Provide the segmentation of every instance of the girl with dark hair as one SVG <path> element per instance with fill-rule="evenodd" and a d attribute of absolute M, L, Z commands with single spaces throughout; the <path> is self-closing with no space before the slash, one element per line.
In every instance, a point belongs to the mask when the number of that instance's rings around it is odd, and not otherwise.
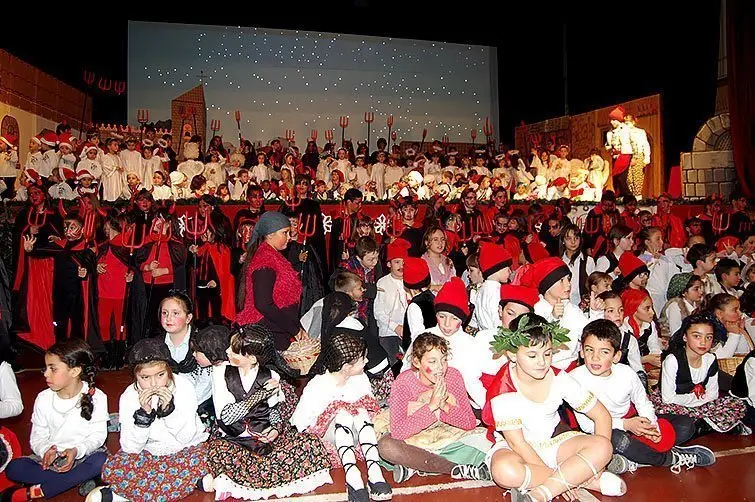
<path fill-rule="evenodd" d="M 322 372 L 309 381 L 290 421 L 299 431 L 315 434 L 320 437 L 330 454 L 333 465 L 341 465 L 344 470 L 349 502 L 390 500 L 392 496 L 391 486 L 385 481 L 381 469 L 373 418 L 380 409 L 372 394 L 370 383 L 364 369 L 367 362 L 367 347 L 363 339 L 353 333 L 337 333 L 323 347 L 320 367 Z M 368 488 L 365 488 L 361 473 L 356 464 L 356 446 L 360 449 L 367 465 Z"/>
<path fill-rule="evenodd" d="M 632 251 L 634 244 L 633 232 L 630 228 L 622 224 L 616 224 L 610 230 L 608 234 L 608 248 L 606 253 L 597 259 L 595 270 L 608 273 L 615 279 L 619 275 L 618 270 L 619 260 L 623 253 Z"/>
<path fill-rule="evenodd" d="M 580 229 L 575 225 L 569 224 L 562 229 L 558 239 L 558 243 L 559 255 L 569 268 L 571 272 L 571 285 L 570 302 L 578 306 L 583 296 L 591 294 L 587 284 L 588 277 L 594 272 L 596 267 L 593 258 L 587 255 L 584 249 Z"/>
<path fill-rule="evenodd" d="M 30 486 L 3 493 L 9 500 L 28 500 L 45 497 L 51 498 L 72 488 L 100 476 L 107 455 L 104 445 L 107 435 L 108 412 L 106 395 L 95 387 L 95 357 L 88 345 L 79 339 L 53 345 L 46 353 L 44 374 L 48 389 L 41 392 L 35 400 L 30 441 L 33 455 L 13 460 L 8 464 L 5 473 L 10 480 Z M 95 487 L 93 482 L 86 487 L 90 491 Z"/>
<path fill-rule="evenodd" d="M 749 353 L 753 348 L 752 337 L 747 329 L 748 324 L 752 328 L 751 320 L 745 318 L 740 309 L 740 301 L 735 296 L 725 293 L 719 293 L 709 299 L 703 311 L 717 324 L 716 334 L 711 351 L 720 359 Z"/>
<path fill-rule="evenodd" d="M 689 416 L 697 420 L 696 426 L 698 436 L 715 431 L 738 435 L 749 435 L 753 431 L 741 422 L 745 414 L 745 404 L 732 396 L 719 397 L 719 368 L 717 358 L 710 350 L 714 344 L 716 327 L 710 316 L 694 314 L 685 319 L 679 331 L 673 335 L 662 365 L 660 388 L 651 393 L 651 399 L 658 414 L 668 413 Z"/>
<path fill-rule="evenodd" d="M 213 367 L 213 400 L 219 431 L 208 444 L 208 469 L 216 476 L 213 483 L 215 491 L 238 499 L 255 500 L 272 496 L 282 497 L 313 491 L 323 484 L 331 482 L 327 453 L 316 436 L 297 433 L 288 422 L 297 400 L 294 388 L 280 377 L 294 378 L 295 374 L 275 348 L 272 336 L 264 325 L 257 324 L 240 328 L 233 333 L 227 353 L 228 360 Z"/>
<path fill-rule="evenodd" d="M 119 496 L 131 500 L 146 500 L 156 496 L 165 501 L 174 501 L 187 497 L 198 487 L 204 487 L 202 481 L 207 474 L 207 451 L 205 442 L 208 436 L 197 412 L 197 400 L 191 381 L 181 374 L 174 374 L 171 368 L 172 357 L 168 347 L 160 340 L 153 338 L 138 341 L 131 350 L 128 357 L 135 381 L 125 389 L 119 400 L 120 434 L 120 451 L 109 456 L 103 470 L 102 479 L 111 485 L 92 493 L 90 502 L 122 500 Z"/>

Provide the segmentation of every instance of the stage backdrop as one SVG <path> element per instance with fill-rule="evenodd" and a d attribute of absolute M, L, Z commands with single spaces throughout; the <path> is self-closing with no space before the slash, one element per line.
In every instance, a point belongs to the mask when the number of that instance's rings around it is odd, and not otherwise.
<path fill-rule="evenodd" d="M 651 148 L 651 162 L 645 172 L 644 197 L 653 199 L 663 192 L 666 185 L 665 175 L 664 148 L 662 131 L 660 94 L 650 96 L 609 106 L 578 115 L 565 116 L 520 126 L 515 129 L 515 145 L 523 153 L 529 153 L 532 147 L 545 148 L 551 141 L 556 146 L 563 144 L 570 145 L 572 158 L 584 159 L 588 157 L 591 148 L 598 148 L 603 158 L 610 163 L 611 156 L 604 146 L 606 134 L 611 128 L 608 113 L 619 104 L 636 117 L 638 126 L 646 131 Z"/>
<path fill-rule="evenodd" d="M 364 122 L 364 112 L 375 112 L 371 129 L 370 151 L 375 150 L 378 136 L 387 137 L 387 116 L 393 115 L 398 140 L 420 140 L 423 128 L 428 130 L 427 141 L 448 135 L 451 141 L 468 141 L 470 128 L 482 130 L 486 116 L 498 132 L 498 84 L 497 51 L 494 47 L 355 35 L 242 27 L 230 27 L 129 22 L 128 101 L 128 123 L 135 123 L 138 109 L 148 109 L 150 122 L 174 118 L 173 128 L 182 121 L 204 137 L 210 136 L 214 119 L 220 121 L 220 134 L 235 144 L 238 137 L 235 110 L 241 111 L 241 132 L 245 138 L 267 144 L 271 138 L 286 137 L 286 131 L 295 130 L 297 143 L 301 147 L 315 129 L 321 146 L 325 141 L 325 130 L 334 129 L 336 141 L 341 141 L 340 116 L 350 117 L 344 138 L 363 141 L 367 138 L 367 126 Z M 206 113 L 188 113 L 189 107 L 204 101 Z M 176 117 L 182 104 L 187 119 Z M 204 89 L 203 97 L 195 89 L 200 80 Z"/>

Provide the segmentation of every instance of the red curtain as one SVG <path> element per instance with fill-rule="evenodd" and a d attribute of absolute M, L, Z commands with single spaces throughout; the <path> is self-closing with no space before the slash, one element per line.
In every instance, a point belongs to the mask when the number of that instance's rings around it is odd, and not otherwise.
<path fill-rule="evenodd" d="M 740 185 L 747 196 L 755 195 L 755 176 L 753 172 L 755 168 L 755 2 L 751 0 L 727 0 L 727 10 L 728 74 L 729 106 L 731 133 L 734 150 L 734 159 Z"/>

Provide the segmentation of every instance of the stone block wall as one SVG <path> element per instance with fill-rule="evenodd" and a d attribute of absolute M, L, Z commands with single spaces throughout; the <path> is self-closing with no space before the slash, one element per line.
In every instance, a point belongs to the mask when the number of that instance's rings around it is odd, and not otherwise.
<path fill-rule="evenodd" d="M 736 173 L 734 165 L 733 151 L 723 151 L 693 152 L 682 154 L 682 179 L 684 190 L 684 198 L 704 198 L 716 193 L 720 193 L 727 197 L 734 190 L 736 179 Z"/>

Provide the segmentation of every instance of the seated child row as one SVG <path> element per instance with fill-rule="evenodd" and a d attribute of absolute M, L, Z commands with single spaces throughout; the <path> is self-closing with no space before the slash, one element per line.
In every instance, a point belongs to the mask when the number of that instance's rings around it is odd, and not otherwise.
<path fill-rule="evenodd" d="M 516 500 L 549 500 L 580 485 L 607 495 L 623 495 L 627 485 L 616 475 L 643 465 L 669 466 L 674 470 L 714 464 L 715 456 L 707 448 L 682 444 L 711 430 L 740 434 L 749 431 L 742 421 L 750 404 L 745 373 L 743 400 L 719 396 L 717 358 L 710 348 L 727 342 L 715 315 L 690 315 L 670 340 L 659 389 L 649 395 L 635 369 L 620 363 L 645 331 L 621 332 L 619 325 L 638 323 L 636 312 L 623 320 L 615 297 L 603 299 L 606 319 L 591 320 L 569 302 L 570 272 L 563 262 L 556 258 L 541 261 L 526 285 L 500 285 L 498 315 L 502 328 L 469 334 L 462 328 L 470 315 L 468 293 L 457 277 L 442 287 L 433 304 L 438 324 L 413 338 L 402 371 L 391 386 L 387 409 L 374 398 L 375 379 L 364 371 L 369 358 L 368 341 L 345 328 L 323 335 L 322 351 L 299 400 L 288 382 L 296 376 L 275 349 L 271 334 L 261 325 L 243 326 L 232 332 L 217 325 L 192 333 L 190 300 L 178 292 L 162 301 L 160 313 L 187 328 L 183 340 L 153 338 L 137 342 L 127 357 L 135 379 L 119 397 L 120 451 L 113 455 L 104 449 L 108 423 L 107 397 L 95 384 L 94 356 L 86 344 L 76 339 L 54 345 L 45 355 L 47 388 L 37 396 L 32 417 L 31 456 L 12 460 L 4 470 L 9 480 L 22 485 L 9 488 L 13 501 L 53 496 L 100 476 L 103 485 L 90 492 L 89 500 L 179 500 L 198 488 L 216 492 L 216 498 L 256 499 L 310 492 L 330 481 L 330 468 L 344 468 L 349 501 L 390 500 L 391 491 L 380 466 L 392 469 L 394 482 L 403 482 L 416 471 L 446 473 L 457 479 L 492 479 L 500 486 L 512 490 Z M 559 417 L 572 409 L 578 421 L 570 431 Z M 356 464 L 357 458 L 367 461 L 367 486 Z M 202 382 L 209 383 L 209 403 L 198 396 Z"/>

